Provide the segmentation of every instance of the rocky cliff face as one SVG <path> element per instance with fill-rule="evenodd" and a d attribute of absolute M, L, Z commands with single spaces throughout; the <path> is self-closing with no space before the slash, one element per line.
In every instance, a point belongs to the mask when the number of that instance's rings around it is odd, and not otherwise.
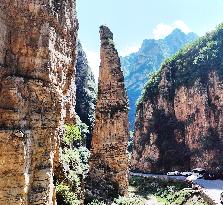
<path fill-rule="evenodd" d="M 75 54 L 77 27 L 75 8 L 75 2 L 72 0 L 58 1 L 54 0 L 37 1 L 25 0 L 2 0 L 0 7 L 0 179 L 0 204 L 16 205 L 21 204 L 55 204 L 55 194 L 53 182 L 53 178 L 54 172 L 58 165 L 58 157 L 59 137 L 62 133 L 64 123 L 72 123 L 75 119 L 75 67 Z"/>
<path fill-rule="evenodd" d="M 159 72 L 154 75 L 148 83 L 143 97 L 137 108 L 137 114 L 135 128 L 134 148 L 132 162 L 132 169 L 144 172 L 159 172 L 173 170 L 188 170 L 193 168 L 200 167 L 212 171 L 222 170 L 223 162 L 223 126 L 222 122 L 223 82 L 223 62 L 222 58 L 223 48 L 223 26 L 221 25 L 217 30 L 200 39 L 194 44 L 186 48 L 164 64 Z"/>
<path fill-rule="evenodd" d="M 143 90 L 145 84 L 148 80 L 150 74 L 158 70 L 162 62 L 167 58 L 173 55 L 186 44 L 194 41 L 197 37 L 197 35 L 193 33 L 185 34 L 180 29 L 176 29 L 169 35 L 163 39 L 156 40 L 152 39 L 148 39 L 144 40 L 141 47 L 138 52 L 131 54 L 128 56 L 121 58 L 122 67 L 124 72 L 125 79 L 125 83 L 129 100 L 130 110 L 129 115 L 130 127 L 132 131 L 134 128 L 135 117 L 136 107 L 136 103 L 140 96 Z"/>
<path fill-rule="evenodd" d="M 80 42 L 78 42 L 77 49 L 77 54 L 76 75 L 76 81 L 75 79 L 77 89 L 76 92 L 76 107 L 75 109 L 82 122 L 86 124 L 87 125 L 89 129 L 89 133 L 87 135 L 86 144 L 87 142 L 87 147 L 90 148 L 91 141 L 93 129 L 95 118 L 95 108 L 96 104 L 97 88 L 95 81 L 94 76 L 91 69 L 88 64 L 87 58 L 85 53 L 83 50 Z"/>
<path fill-rule="evenodd" d="M 128 124 L 128 102 L 124 86 L 124 78 L 121 69 L 120 60 L 117 52 L 114 46 L 113 39 L 113 35 L 109 29 L 105 26 L 100 26 L 101 46 L 101 60 L 99 81 L 98 96 L 96 107 L 96 121 L 93 133 L 89 176 L 87 186 L 90 191 L 88 194 L 97 198 L 101 197 L 103 199 L 110 200 L 119 195 L 123 195 L 127 194 L 128 184 L 128 163 L 127 148 L 129 135 Z"/>

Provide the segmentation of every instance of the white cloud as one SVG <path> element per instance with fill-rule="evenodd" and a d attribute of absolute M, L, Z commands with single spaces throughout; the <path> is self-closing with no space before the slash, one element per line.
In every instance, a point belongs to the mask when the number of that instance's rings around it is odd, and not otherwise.
<path fill-rule="evenodd" d="M 160 23 L 160 25 L 159 23 L 153 31 L 153 34 L 155 39 L 159 39 L 163 38 L 171 33 L 173 29 L 172 28 L 170 25 L 165 25 L 167 24 Z"/>
<path fill-rule="evenodd" d="M 85 49 L 85 53 L 86 53 L 89 65 L 90 66 L 95 77 L 96 82 L 98 82 L 99 72 L 100 59 L 100 55 L 99 52 L 92 51 Z"/>
<path fill-rule="evenodd" d="M 128 46 L 123 49 L 119 51 L 120 56 L 126 56 L 130 54 L 138 51 L 140 47 L 139 45 L 131 45 L 133 46 Z"/>
<path fill-rule="evenodd" d="M 170 34 L 173 30 L 177 28 L 181 29 L 184 33 L 188 33 L 191 32 L 191 29 L 187 26 L 185 22 L 181 20 L 177 20 L 175 21 L 171 24 L 167 24 L 161 23 L 157 25 L 153 31 L 154 38 L 157 39 L 161 39 L 165 37 Z"/>
<path fill-rule="evenodd" d="M 192 31 L 191 30 L 185 22 L 181 20 L 178 20 L 173 23 L 173 27 L 176 27 L 173 29 L 177 28 L 181 29 L 184 33 L 188 33 Z"/>

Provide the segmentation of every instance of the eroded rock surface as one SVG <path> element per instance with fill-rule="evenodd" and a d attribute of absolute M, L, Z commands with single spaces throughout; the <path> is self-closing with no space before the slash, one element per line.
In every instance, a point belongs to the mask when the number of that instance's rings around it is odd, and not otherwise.
<path fill-rule="evenodd" d="M 55 204 L 55 192 L 53 182 L 54 169 L 58 166 L 58 147 L 59 137 L 62 133 L 64 123 L 72 123 L 75 119 L 75 57 L 77 25 L 75 6 L 74 0 L 57 1 L 55 0 L 2 0 L 0 6 L 0 180 L 0 205 L 39 204 Z"/>
<path fill-rule="evenodd" d="M 75 78 L 77 90 L 76 91 L 76 109 L 75 109 L 77 114 L 80 118 L 80 120 L 88 126 L 89 132 L 87 135 L 86 144 L 88 149 L 90 149 L 91 142 L 94 123 L 95 121 L 95 112 L 97 93 L 97 87 L 95 81 L 94 76 L 90 67 L 89 67 L 87 58 L 85 53 L 80 42 L 81 41 L 78 41 L 77 50 L 77 55 L 76 74 L 76 78 Z"/>
<path fill-rule="evenodd" d="M 134 148 L 132 162 L 132 169 L 136 171 L 147 172 L 164 172 L 172 170 L 189 170 L 198 167 L 204 168 L 212 172 L 223 172 L 223 125 L 222 121 L 223 117 L 223 91 L 222 52 L 223 48 L 222 39 L 223 26 L 221 25 L 219 29 L 204 37 L 194 45 L 178 54 L 175 58 L 163 65 L 160 72 L 154 76 L 148 84 L 144 95 L 138 106 L 136 119 L 135 130 Z"/>
<path fill-rule="evenodd" d="M 87 187 L 93 197 L 109 200 L 120 195 L 126 195 L 128 187 L 128 161 L 127 148 L 129 135 L 128 116 L 128 102 L 124 84 L 123 72 L 121 71 L 120 60 L 117 52 L 114 46 L 113 39 L 113 35 L 107 26 L 100 26 L 101 48 L 101 59 L 98 94 L 98 98 L 96 106 L 96 121 L 93 133 L 89 176 L 87 182 Z"/>

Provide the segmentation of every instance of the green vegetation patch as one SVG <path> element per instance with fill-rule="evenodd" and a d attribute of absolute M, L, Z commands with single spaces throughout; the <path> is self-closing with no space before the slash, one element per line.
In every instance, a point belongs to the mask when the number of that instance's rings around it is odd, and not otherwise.
<path fill-rule="evenodd" d="M 190 184 L 183 181 L 169 180 L 160 179 L 151 177 L 151 178 L 140 177 L 136 176 L 131 176 L 129 182 L 129 197 L 121 197 L 121 196 L 117 199 L 115 199 L 112 205 L 144 205 L 152 199 L 153 203 L 157 200 L 157 203 L 165 205 L 182 205 L 186 204 L 191 205 L 208 205 L 200 195 L 199 191 L 192 189 Z M 94 200 L 87 205 L 107 205 L 102 201 Z"/>
<path fill-rule="evenodd" d="M 190 184 L 187 183 L 182 181 L 165 180 L 156 178 L 148 178 L 132 176 L 129 181 L 130 185 L 130 190 L 129 188 L 130 193 L 134 193 L 137 196 L 142 199 L 148 199 L 152 196 L 155 196 L 162 204 L 167 205 L 182 205 L 189 201 L 190 201 L 192 205 L 193 203 L 194 198 L 197 202 L 196 205 L 200 204 L 207 205 L 207 204 L 200 196 L 199 192 L 192 189 Z"/>
<path fill-rule="evenodd" d="M 57 200 L 59 204 L 74 205 L 83 204 L 84 193 L 83 184 L 83 180 L 86 176 L 89 168 L 88 161 L 90 154 L 89 150 L 83 146 L 84 139 L 86 138 L 87 128 L 85 124 L 80 122 L 75 125 L 65 125 L 65 133 L 62 142 L 63 148 L 60 149 L 60 162 L 63 166 L 64 170 L 63 176 L 56 180 L 56 184 Z"/>

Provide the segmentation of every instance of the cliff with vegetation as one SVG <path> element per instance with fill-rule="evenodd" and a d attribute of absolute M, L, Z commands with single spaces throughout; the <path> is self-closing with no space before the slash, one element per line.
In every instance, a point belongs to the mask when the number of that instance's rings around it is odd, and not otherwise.
<path fill-rule="evenodd" d="M 91 141 L 93 129 L 95 118 L 95 111 L 97 92 L 97 87 L 95 81 L 94 76 L 90 67 L 89 67 L 86 55 L 82 48 L 80 41 L 78 41 L 77 50 L 77 54 L 76 75 L 76 79 L 75 79 L 77 91 L 76 89 L 76 107 L 75 109 L 77 114 L 80 118 L 80 120 L 88 126 L 89 133 L 87 133 L 87 137 L 86 142 L 87 147 L 90 148 Z"/>
<path fill-rule="evenodd" d="M 223 168 L 223 125 L 222 121 L 223 117 L 222 111 L 223 101 L 223 25 L 220 25 L 216 30 L 201 38 L 191 45 L 184 48 L 177 54 L 162 65 L 160 70 L 151 77 L 146 86 L 145 91 L 138 105 L 135 127 L 135 134 L 133 155 L 131 165 L 133 170 L 145 172 L 160 172 L 172 170 L 188 170 L 193 168 L 200 167 L 215 172 Z"/>
<path fill-rule="evenodd" d="M 64 124 L 75 123 L 75 111 L 75 57 L 77 28 L 76 11 L 75 1 L 71 0 L 60 1 L 2 0 L 0 6 L 0 179 L 0 204 L 8 204 L 13 205 L 24 204 L 56 204 L 56 197 L 53 176 L 55 180 L 60 177 L 57 173 L 61 166 L 59 160 L 60 137 L 63 136 Z"/>
<path fill-rule="evenodd" d="M 173 55 L 186 44 L 191 42 L 198 38 L 196 34 L 192 33 L 184 34 L 180 29 L 176 29 L 171 33 L 166 38 L 157 40 L 152 39 L 148 39 L 144 40 L 141 47 L 138 52 L 130 54 L 129 56 L 123 57 L 121 59 L 122 68 L 124 72 L 125 79 L 125 83 L 129 100 L 130 111 L 129 114 L 130 127 L 132 131 L 134 128 L 135 117 L 136 107 L 136 103 L 140 96 L 143 90 L 145 84 L 148 80 L 150 75 L 154 72 L 158 70 L 162 62 L 167 58 Z"/>

